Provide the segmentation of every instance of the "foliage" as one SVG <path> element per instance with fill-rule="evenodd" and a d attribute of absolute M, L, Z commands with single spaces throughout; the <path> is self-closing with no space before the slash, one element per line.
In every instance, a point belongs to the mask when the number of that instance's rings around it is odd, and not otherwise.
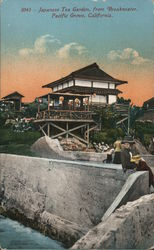
<path fill-rule="evenodd" d="M 140 139 L 141 142 L 146 146 L 148 146 L 150 142 L 150 137 L 151 139 L 154 135 L 154 124 L 151 122 L 147 121 L 143 122 L 139 121 L 136 121 L 134 126 L 134 130 L 135 136 L 136 138 Z"/>
<path fill-rule="evenodd" d="M 39 137 L 40 139 L 41 134 L 39 132 L 35 131 L 29 131 L 21 133 L 17 133 L 13 132 L 11 128 L 0 128 L 0 145 L 18 144 L 23 144 L 32 145 Z"/>
<path fill-rule="evenodd" d="M 0 111 L 0 126 L 3 126 L 5 123 L 8 117 L 8 114 L 6 112 Z"/>
<path fill-rule="evenodd" d="M 116 123 L 117 117 L 114 111 L 113 106 L 109 106 L 104 108 L 103 108 L 100 110 L 96 111 L 98 116 L 99 116 L 101 123 L 102 128 L 116 128 Z"/>
<path fill-rule="evenodd" d="M 117 122 L 119 118 L 115 112 L 114 107 L 115 106 L 111 105 L 96 111 L 98 116 L 100 117 L 99 121 L 101 121 L 101 126 L 102 130 L 99 132 L 93 133 L 91 136 L 91 141 L 96 143 L 103 142 L 109 144 L 109 145 L 114 143 L 117 139 L 119 137 L 124 137 L 124 133 L 122 129 L 120 128 L 116 128 L 116 122 Z"/>
<path fill-rule="evenodd" d="M 120 104 L 126 104 L 131 103 L 131 99 L 125 99 L 122 97 L 118 97 L 117 99 L 117 103 Z"/>
<path fill-rule="evenodd" d="M 36 115 L 38 111 L 39 108 L 41 112 L 42 111 L 46 109 L 47 109 L 47 105 L 46 103 L 42 103 L 40 104 L 36 102 L 32 102 L 34 103 L 27 104 L 29 105 L 23 109 L 22 112 L 23 116 L 27 117 L 28 118 L 32 117 L 36 117 Z"/>
<path fill-rule="evenodd" d="M 124 137 L 124 133 L 121 128 L 106 128 L 99 132 L 93 134 L 91 138 L 92 143 L 93 142 L 100 143 L 98 142 L 103 142 L 110 145 L 114 143 L 117 139 L 117 138 L 122 137 L 120 138 Z"/>
<path fill-rule="evenodd" d="M 131 105 L 130 108 L 130 128 L 133 128 L 135 124 L 136 119 L 137 119 L 141 116 L 142 116 L 144 112 L 142 108 L 135 105 Z"/>
<path fill-rule="evenodd" d="M 23 144 L 11 144 L 9 145 L 0 145 L 0 153 L 12 154 L 23 155 L 32 156 L 36 156 L 36 154 L 35 153 L 31 151 L 30 146 L 31 145 Z"/>

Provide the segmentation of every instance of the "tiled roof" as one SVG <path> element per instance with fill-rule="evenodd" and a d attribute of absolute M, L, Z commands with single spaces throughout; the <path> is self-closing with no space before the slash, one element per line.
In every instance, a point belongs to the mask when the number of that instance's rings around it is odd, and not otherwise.
<path fill-rule="evenodd" d="M 128 82 L 126 81 L 119 80 L 115 78 L 114 78 L 99 68 L 99 66 L 95 63 L 94 63 L 92 64 L 80 69 L 73 72 L 67 76 L 51 83 L 45 85 L 42 87 L 45 87 L 49 88 L 57 85 L 58 84 L 66 82 L 70 80 L 72 80 L 76 78 L 88 80 L 100 80 L 102 81 L 113 82 L 117 85 L 123 84 Z"/>

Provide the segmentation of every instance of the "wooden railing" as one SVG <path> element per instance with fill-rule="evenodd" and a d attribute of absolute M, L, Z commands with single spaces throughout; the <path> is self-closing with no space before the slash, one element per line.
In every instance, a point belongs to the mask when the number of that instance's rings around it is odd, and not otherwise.
<path fill-rule="evenodd" d="M 72 120 L 93 120 L 93 115 L 94 113 L 90 111 L 80 111 L 64 110 L 49 110 L 51 111 L 46 110 L 45 111 L 41 111 L 37 113 L 36 118 L 37 119 L 49 119 L 62 120 L 64 119 L 69 120 L 67 119 Z"/>

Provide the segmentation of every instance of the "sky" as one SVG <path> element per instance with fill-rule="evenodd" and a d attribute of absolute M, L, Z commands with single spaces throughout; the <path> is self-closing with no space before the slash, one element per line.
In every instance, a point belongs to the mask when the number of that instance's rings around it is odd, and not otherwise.
<path fill-rule="evenodd" d="M 0 98 L 12 92 L 17 91 L 26 96 L 23 100 L 27 102 L 32 101 L 38 96 L 49 92 L 49 89 L 42 88 L 41 86 L 63 77 L 72 72 L 95 62 L 107 73 L 116 78 L 127 81 L 129 83 L 118 87 L 123 92 L 120 96 L 127 98 L 131 98 L 133 104 L 141 106 L 145 100 L 149 99 L 154 96 L 154 0 L 0 0 L 1 22 L 1 51 Z M 119 8 L 124 8 L 123 11 Z"/>

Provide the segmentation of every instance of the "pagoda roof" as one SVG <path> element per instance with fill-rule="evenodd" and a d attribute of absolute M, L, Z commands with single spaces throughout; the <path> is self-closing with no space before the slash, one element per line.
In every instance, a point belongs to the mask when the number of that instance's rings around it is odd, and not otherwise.
<path fill-rule="evenodd" d="M 125 83 L 129 83 L 126 81 L 120 80 L 113 77 L 108 74 L 101 69 L 99 67 L 96 62 L 92 64 L 78 70 L 74 71 L 70 74 L 65 77 L 50 83 L 42 86 L 44 89 L 45 87 L 49 88 L 53 87 L 60 83 L 63 83 L 67 81 L 72 80 L 77 78 L 85 80 L 100 80 L 104 82 L 112 82 L 116 84 L 117 85 L 123 84 Z"/>
<path fill-rule="evenodd" d="M 23 95 L 16 91 L 12 93 L 1 98 L 4 99 L 9 99 L 17 97 L 21 98 L 24 97 Z"/>

